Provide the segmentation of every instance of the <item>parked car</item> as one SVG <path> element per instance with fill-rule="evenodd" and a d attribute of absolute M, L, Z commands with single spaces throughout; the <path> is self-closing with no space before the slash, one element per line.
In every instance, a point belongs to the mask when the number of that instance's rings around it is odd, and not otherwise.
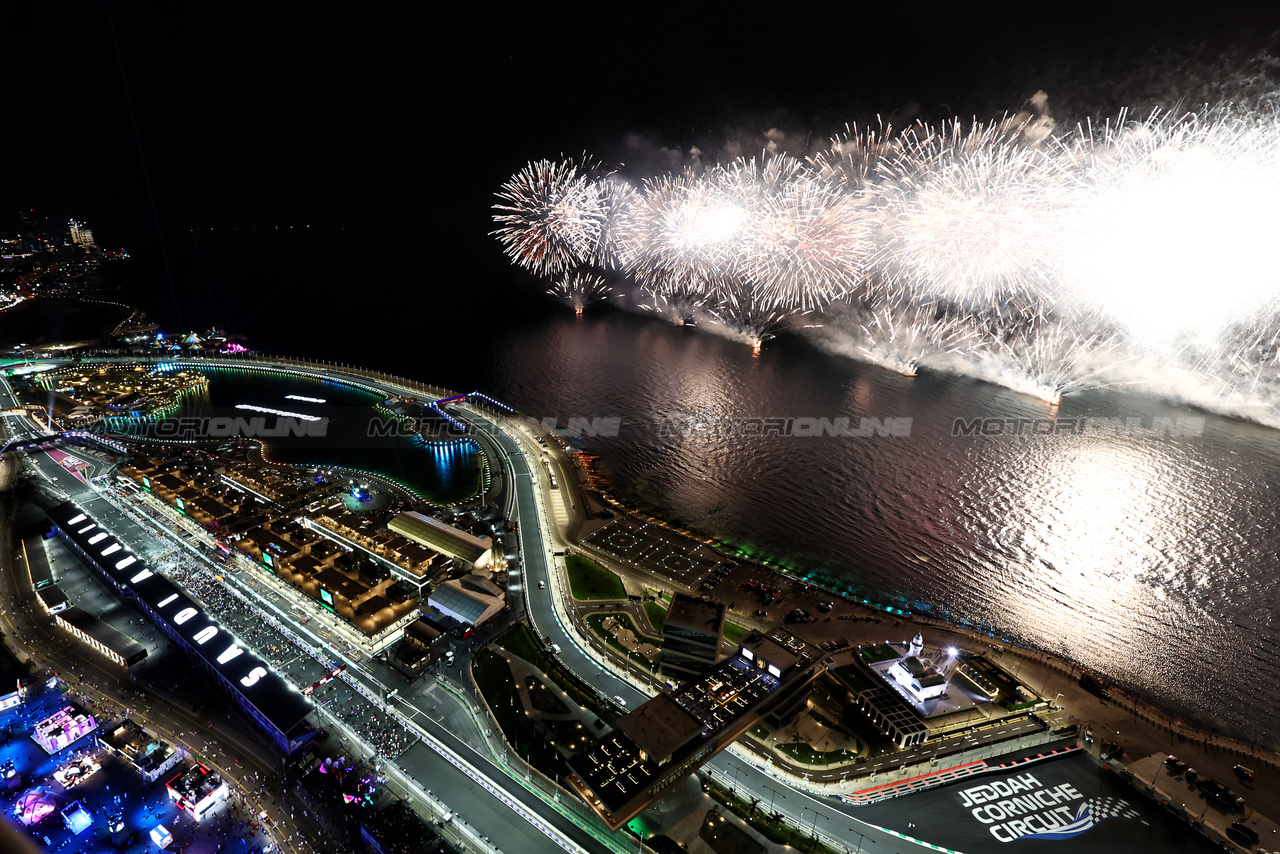
<path fill-rule="evenodd" d="M 1237 821 L 1228 826 L 1227 831 L 1227 835 L 1237 840 L 1243 841 L 1249 846 L 1257 845 L 1259 841 L 1259 835 L 1255 830 L 1242 822 Z"/>
<path fill-rule="evenodd" d="M 1204 795 L 1208 799 L 1215 802 L 1224 809 L 1231 810 L 1243 810 L 1245 803 L 1243 798 L 1239 797 L 1226 785 L 1210 778 L 1204 778 L 1197 783 L 1197 787 Z"/>
<path fill-rule="evenodd" d="M 1187 768 L 1187 764 L 1174 755 L 1169 755 L 1164 764 L 1171 774 L 1176 775 L 1181 773 Z"/>

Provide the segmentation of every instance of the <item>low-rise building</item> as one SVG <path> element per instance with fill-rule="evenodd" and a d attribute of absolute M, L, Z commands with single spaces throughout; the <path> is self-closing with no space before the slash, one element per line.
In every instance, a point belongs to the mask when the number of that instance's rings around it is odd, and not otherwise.
<path fill-rule="evenodd" d="M 487 578 L 473 573 L 458 579 L 454 579 L 440 584 L 429 596 L 428 605 L 440 614 L 470 626 L 479 626 L 501 611 L 507 605 L 504 591 Z"/>
<path fill-rule="evenodd" d="M 230 789 L 218 773 L 199 763 L 195 763 L 178 773 L 166 783 L 166 789 L 169 796 L 174 801 L 198 823 L 213 813 L 218 806 L 230 799 Z"/>
<path fill-rule="evenodd" d="M 100 746 L 117 756 L 136 771 L 149 783 L 154 782 L 163 774 L 177 765 L 184 756 L 183 751 L 149 734 L 140 726 L 128 718 L 107 730 L 100 731 L 97 738 Z"/>
<path fill-rule="evenodd" d="M 475 569 L 483 569 L 491 565 L 493 560 L 492 550 L 494 541 L 489 537 L 477 537 L 467 532 L 416 512 L 403 512 L 394 517 L 387 525 L 388 529 L 434 551 L 469 565 Z"/>
<path fill-rule="evenodd" d="M 437 662 L 443 660 L 452 648 L 452 640 L 445 626 L 424 616 L 406 629 L 404 637 L 388 658 L 388 664 L 411 680 L 419 677 L 431 666 Z"/>
<path fill-rule="evenodd" d="M 128 670 L 148 657 L 147 649 L 128 635 L 116 629 L 96 616 L 85 611 L 76 605 L 54 612 L 54 623 L 120 666 Z M 42 596 L 56 587 L 41 591 Z"/>
<path fill-rule="evenodd" d="M 75 703 L 70 703 L 52 715 L 36 723 L 33 728 L 32 737 L 47 753 L 52 754 L 59 752 L 81 738 L 91 733 L 97 726 L 97 722 L 93 715 Z"/>
<path fill-rule="evenodd" d="M 744 638 L 737 651 L 698 679 L 674 692 L 661 694 L 620 718 L 616 728 L 569 759 L 574 784 L 606 823 L 615 831 L 645 808 L 667 788 L 687 776 L 746 731 L 773 708 L 804 691 L 821 670 L 821 651 L 778 626 L 765 632 L 753 632 Z"/>

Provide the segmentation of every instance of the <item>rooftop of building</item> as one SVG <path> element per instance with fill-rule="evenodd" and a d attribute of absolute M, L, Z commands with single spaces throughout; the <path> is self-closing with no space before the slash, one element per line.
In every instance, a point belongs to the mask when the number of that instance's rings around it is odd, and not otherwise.
<path fill-rule="evenodd" d="M 444 635 L 443 631 L 424 619 L 419 619 L 406 627 L 406 634 L 415 636 L 429 643 Z"/>
<path fill-rule="evenodd" d="M 480 592 L 464 584 L 462 580 L 454 579 L 440 584 L 429 596 L 428 603 L 433 607 L 472 625 L 477 625 L 502 609 L 505 605 L 505 596 Z"/>
<path fill-rule="evenodd" d="M 674 595 L 664 622 L 669 627 L 681 627 L 710 634 L 722 634 L 726 609 L 725 604 L 700 598 L 678 592 Z"/>
<path fill-rule="evenodd" d="M 613 730 L 571 758 L 568 763 L 574 772 L 609 811 L 613 814 L 634 798 L 651 783 L 657 768 L 654 762 L 642 759 L 640 748 L 621 731 Z"/>
<path fill-rule="evenodd" d="M 409 511 L 398 514 L 387 524 L 389 529 L 442 554 L 476 563 L 482 561 L 491 551 L 493 543 L 490 537 L 477 537 L 467 532 L 416 512 Z"/>
<path fill-rule="evenodd" d="M 152 572 L 140 557 L 71 501 L 49 510 L 48 516 L 78 548 L 96 564 L 102 573 L 158 614 L 195 654 L 199 656 L 253 707 L 261 717 L 282 733 L 287 734 L 301 727 L 313 707 L 294 687 L 256 655 L 235 643 L 234 636 L 206 614 L 203 607 L 179 586 L 163 575 Z M 197 633 L 204 638 L 221 635 L 222 641 L 216 644 L 196 642 Z M 181 612 L 190 614 L 179 623 L 172 616 Z M 98 540 L 99 532 L 109 535 Z"/>
<path fill-rule="evenodd" d="M 820 651 L 802 639 L 782 628 L 776 626 L 763 631 L 753 631 L 743 638 L 740 647 L 750 653 L 749 658 L 760 658 L 775 666 L 779 672 L 775 676 L 781 675 L 797 664 L 806 664 L 820 657 Z"/>
<path fill-rule="evenodd" d="M 200 764 L 196 763 L 180 771 L 166 783 L 167 787 L 177 793 L 184 798 L 197 803 L 217 789 L 223 782 L 219 774 Z"/>
<path fill-rule="evenodd" d="M 673 700 L 702 725 L 704 734 L 709 736 L 730 726 L 734 720 L 781 687 L 782 679 L 778 676 L 755 666 L 754 662 L 740 655 L 733 655 L 698 679 L 690 683 L 671 695 Z"/>
<path fill-rule="evenodd" d="M 66 721 L 84 718 L 94 718 L 91 713 L 74 701 L 70 701 L 60 709 L 47 717 L 36 722 L 35 727 L 36 732 L 55 730 L 62 727 Z"/>
<path fill-rule="evenodd" d="M 141 768 L 159 765 L 175 751 L 172 746 L 156 737 L 151 736 L 139 725 L 130 719 L 126 719 L 107 730 L 99 731 L 99 740 L 111 749 L 125 756 L 135 765 Z"/>
<path fill-rule="evenodd" d="M 477 593 L 492 597 L 504 597 L 503 589 L 489 578 L 477 573 L 470 573 L 459 579 L 463 587 Z"/>
<path fill-rule="evenodd" d="M 704 724 L 667 694 L 660 694 L 618 719 L 617 726 L 652 761 L 660 763 L 703 731 Z"/>
<path fill-rule="evenodd" d="M 131 637 L 113 627 L 95 615 L 87 612 L 75 605 L 58 613 L 57 618 L 111 650 L 126 661 L 140 655 L 145 656 L 146 647 Z"/>
<path fill-rule="evenodd" d="M 616 814 L 647 788 L 666 760 L 676 763 L 728 729 L 731 733 L 736 725 L 744 728 L 753 718 L 745 717 L 800 676 L 814 673 L 814 667 L 793 667 L 776 674 L 758 663 L 768 660 L 735 653 L 695 681 L 670 694 L 660 694 L 618 720 L 617 727 L 570 759 L 570 766 L 610 814 Z M 820 659 L 815 649 L 784 630 L 777 630 L 777 636 L 757 633 L 756 646 L 780 656 L 780 650 L 793 649 L 792 662 L 815 666 Z"/>
<path fill-rule="evenodd" d="M 893 695 L 920 720 L 931 727 L 933 721 L 989 703 L 997 692 L 985 693 L 983 687 L 990 687 L 990 680 L 952 679 L 947 670 L 950 663 L 957 663 L 957 670 L 967 668 L 966 676 L 980 676 L 981 657 L 968 659 L 963 665 L 948 658 L 940 667 L 932 659 L 910 654 L 916 650 L 910 644 L 886 642 L 860 651 L 853 664 L 832 672 L 854 690 L 883 704 L 885 693 Z M 862 667 L 879 690 L 875 695 L 858 689 L 858 679 L 852 672 Z M 945 692 L 926 698 L 911 695 L 913 690 L 937 689 L 945 686 Z M 902 682 L 902 678 L 916 685 L 910 689 Z"/>
<path fill-rule="evenodd" d="M 44 604 L 46 608 L 52 611 L 58 606 L 67 604 L 69 602 L 68 598 L 58 585 L 54 584 L 50 584 L 37 591 L 38 596 Z"/>

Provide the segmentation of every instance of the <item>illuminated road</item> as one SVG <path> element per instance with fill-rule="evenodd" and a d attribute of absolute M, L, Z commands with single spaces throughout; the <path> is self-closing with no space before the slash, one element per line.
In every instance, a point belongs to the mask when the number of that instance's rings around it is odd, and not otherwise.
<path fill-rule="evenodd" d="M 597 687 L 602 697 L 621 696 L 631 708 L 652 696 L 598 664 L 595 658 L 584 650 L 556 607 L 556 597 L 566 597 L 563 572 L 551 572 L 556 551 L 566 546 L 554 527 L 546 522 L 551 491 L 541 464 L 536 461 L 542 450 L 532 441 L 518 441 L 516 430 L 504 430 L 490 418 L 468 409 L 463 417 L 468 421 L 479 422 L 503 453 L 510 472 L 521 541 L 530 622 L 547 641 L 561 646 L 560 659 L 575 673 Z M 769 772 L 741 760 L 726 749 L 708 765 L 736 782 L 738 791 L 772 805 L 795 827 L 810 828 L 817 820 L 818 835 L 828 837 L 841 849 L 876 853 L 902 851 L 903 838 L 880 831 L 853 818 L 831 799 L 815 797 L 788 786 Z M 570 481 L 562 473 L 558 480 L 561 485 Z"/>
<path fill-rule="evenodd" d="M 441 754 L 421 744 L 404 754 L 412 763 L 403 770 L 424 789 L 434 790 L 450 808 L 461 808 L 462 817 L 481 835 L 494 839 L 493 847 L 498 850 L 518 838 L 520 850 L 545 854 L 562 854 L 564 850 L 601 851 L 601 837 L 592 834 L 529 791 L 503 769 L 428 714 L 433 704 L 429 694 L 404 692 L 397 702 L 397 708 L 413 720 L 412 724 L 462 762 L 462 766 L 441 760 Z M 27 457 L 42 477 L 56 489 L 99 518 L 125 542 L 137 547 L 153 542 L 156 534 L 108 502 L 42 451 Z M 346 681 L 360 683 L 369 696 L 382 697 L 388 687 L 407 687 L 402 678 L 380 665 L 351 663 Z M 315 647 L 328 646 L 333 658 L 346 657 L 341 647 L 312 636 Z M 13 405 L 12 390 L 0 379 L 0 405 Z M 585 820 L 599 834 L 610 833 L 593 815 Z M 281 596 L 272 604 L 287 615 L 289 602 Z M 609 841 L 630 848 L 633 843 L 621 839 Z M 184 546 L 190 546 L 190 538 L 179 537 Z M 511 827 L 521 827 L 519 834 L 511 835 Z M 26 419 L 12 419 L 15 424 L 24 424 Z M 472 774 L 463 773 L 462 767 L 470 768 Z M 170 528 L 165 533 L 178 537 Z"/>
<path fill-rule="evenodd" d="M 604 667 L 584 649 L 557 612 L 554 596 L 566 596 L 563 572 L 552 572 L 556 550 L 564 548 L 544 467 L 536 459 L 543 451 L 529 435 L 467 407 L 459 411 L 465 420 L 478 424 L 499 450 L 507 470 L 512 521 L 517 522 L 524 564 L 521 583 L 528 598 L 530 623 L 548 642 L 559 644 L 565 665 L 593 686 L 604 699 L 620 695 L 631 708 L 650 696 Z M 814 825 L 815 810 L 819 816 L 815 831 L 841 848 L 858 849 L 859 833 L 849 829 L 860 825 L 833 802 L 792 789 L 769 772 L 741 761 L 725 750 L 709 764 L 721 774 L 734 778 L 740 791 L 774 804 L 787 822 L 804 829 Z M 598 850 L 602 844 L 534 797 L 503 771 L 425 715 L 414 717 L 434 737 L 466 757 L 511 796 L 534 799 L 537 814 L 588 850 Z M 323 372 L 281 362 L 274 367 L 320 378 L 351 379 L 367 386 L 379 386 L 389 394 L 421 394 L 420 390 L 404 387 L 337 370 Z M 876 853 L 901 851 L 902 837 L 873 831 L 861 842 L 861 850 Z M 472 823 L 481 828 L 502 824 L 497 814 L 484 821 L 478 814 Z M 254 367 L 272 367 L 271 363 L 245 362 Z M 558 479 L 562 484 L 570 482 L 560 470 Z M 54 472 L 65 483 L 70 474 Z M 234 360 L 220 360 L 218 364 L 234 364 Z"/>
<path fill-rule="evenodd" d="M 703 768 L 745 800 L 757 799 L 761 812 L 778 813 L 790 824 L 839 850 L 903 854 L 909 849 L 957 849 L 969 854 L 987 854 L 1007 850 L 1004 842 L 964 808 L 963 790 L 1000 777 L 988 774 L 922 794 L 859 807 L 793 787 L 780 775 L 726 748 Z M 551 571 L 564 560 L 555 554 L 567 545 L 559 526 L 549 521 L 566 516 L 539 460 L 544 451 L 521 425 L 515 427 L 466 407 L 464 418 L 481 426 L 499 447 L 516 493 L 511 499 L 518 520 L 524 560 L 524 579 L 530 622 L 547 642 L 560 645 L 563 663 L 597 688 L 603 698 L 620 694 L 631 708 L 650 694 L 600 666 L 595 657 L 580 646 L 574 632 L 565 624 L 569 596 L 563 571 Z M 1052 843 L 1057 851 L 1083 853 L 1137 850 L 1173 850 L 1162 843 L 1185 837 L 1187 825 L 1136 796 L 1131 787 L 1118 784 L 1095 766 L 1094 760 L 1078 754 L 1070 759 L 1054 760 L 1025 768 L 1049 787 L 1066 782 L 1075 786 L 1083 798 L 1122 798 L 1140 817 L 1125 820 L 1119 817 L 1102 822 L 1099 830 Z M 1012 756 L 1021 756 L 1017 742 L 1008 741 L 986 752 L 1006 751 Z M 556 465 L 560 488 L 575 482 L 573 474 Z M 1208 850 L 1195 841 L 1178 850 Z M 1023 748 L 1032 755 L 1043 747 Z M 993 765 L 1007 760 L 996 756 Z"/>
<path fill-rule="evenodd" d="M 562 489 L 552 491 L 541 458 L 543 450 L 523 427 L 464 406 L 454 411 L 483 430 L 503 461 L 510 519 L 517 524 L 524 566 L 518 577 L 513 574 L 511 590 L 526 598 L 529 623 L 549 643 L 560 645 L 563 664 L 596 689 L 602 698 L 621 696 L 630 708 L 646 699 L 649 693 L 616 675 L 582 647 L 567 622 L 567 594 L 559 553 L 567 546 L 562 533 L 568 516 L 563 503 L 564 487 L 575 482 L 574 474 L 553 461 Z M 725 750 L 708 763 L 706 770 L 744 797 L 758 800 L 761 808 L 780 813 L 788 823 L 814 835 L 839 850 L 897 854 L 915 846 L 913 821 L 881 807 L 855 808 L 833 798 L 813 795 L 790 786 L 783 777 Z M 523 823 L 496 798 L 483 796 L 475 779 L 432 756 L 434 752 L 420 742 L 404 754 L 405 770 L 434 794 L 449 792 L 443 799 L 452 806 L 461 791 L 468 804 L 461 813 L 483 833 L 502 840 L 523 827 L 524 846 L 534 850 L 563 850 L 540 846 Z M 508 776 L 508 770 L 495 764 L 427 713 L 428 692 L 414 691 L 404 696 L 414 707 L 413 720 L 424 732 L 482 773 L 482 777 L 585 850 L 601 850 L 603 841 L 583 831 Z M 423 394 L 423 390 L 357 373 L 280 363 L 279 368 L 319 378 L 346 379 L 385 390 L 389 394 Z M 375 666 L 359 677 L 368 681 L 371 693 L 400 681 Z M 47 474 L 70 488 L 75 478 L 57 466 Z M 933 844 L 944 844 L 938 828 L 930 826 Z M 882 821 L 898 830 L 883 830 L 871 822 Z M 972 847 L 965 854 L 978 854 L 987 848 Z M 269 367 L 270 363 L 246 362 L 256 368 Z"/>

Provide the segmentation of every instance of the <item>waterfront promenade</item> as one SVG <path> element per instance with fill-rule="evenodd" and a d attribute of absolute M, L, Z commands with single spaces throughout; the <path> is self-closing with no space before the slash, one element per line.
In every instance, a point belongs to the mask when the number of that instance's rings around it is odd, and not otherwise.
<path fill-rule="evenodd" d="M 629 703 L 640 702 L 652 691 L 642 680 L 620 680 L 621 667 L 606 661 L 575 628 L 558 550 L 583 547 L 576 540 L 589 508 L 576 459 L 562 452 L 552 437 L 546 439 L 562 489 L 552 492 L 535 461 L 541 451 L 529 423 L 467 409 L 468 420 L 486 422 L 514 487 L 509 496 L 511 515 L 519 521 L 525 564 L 521 590 L 528 599 L 529 614 L 540 634 L 566 648 L 565 662 L 605 696 L 622 695 Z M 1188 734 L 1154 712 L 1117 694 L 1107 703 L 1080 688 L 1070 665 L 955 628 L 925 621 L 907 621 L 885 636 L 894 619 L 827 624 L 856 644 L 855 633 L 864 633 L 867 642 L 904 639 L 920 627 L 931 647 L 950 634 L 972 645 L 985 644 L 997 660 L 1006 659 L 1027 683 L 1054 694 L 1058 722 L 1082 721 L 1095 732 L 1094 751 L 1103 740 L 1114 740 L 1124 748 L 1126 768 L 1163 751 L 1176 752 L 1204 773 L 1234 784 L 1230 768 L 1248 748 L 1211 733 Z M 796 791 L 794 802 L 777 804 L 780 812 L 795 826 L 813 825 L 816 835 L 836 845 L 856 845 L 866 851 L 893 851 L 892 844 L 881 846 L 861 832 L 851 836 L 838 826 L 845 817 L 856 820 L 857 809 L 832 802 L 835 787 L 784 767 L 759 765 L 760 759 L 737 749 L 714 759 L 709 770 L 722 778 L 731 775 L 742 791 L 767 799 L 781 781 Z M 1269 832 L 1264 815 L 1276 815 L 1277 796 L 1273 758 L 1253 751 L 1255 787 L 1236 786 L 1248 801 L 1246 821 Z M 429 387 L 390 377 L 290 360 L 280 366 L 308 374 L 364 383 L 391 391 L 423 394 Z M 652 586 L 656 578 L 641 568 L 625 566 L 603 554 L 594 554 L 636 587 Z M 1209 807 L 1199 814 L 1210 827 L 1224 826 L 1231 818 Z M 794 607 L 828 594 L 815 590 L 792 590 Z M 908 775 L 922 769 L 912 767 L 880 771 L 875 783 L 882 783 L 893 774 Z M 740 610 L 732 619 L 748 625 L 754 621 Z M 895 832 L 879 841 L 902 840 L 903 833 Z M 540 579 L 549 582 L 544 593 L 535 586 Z M 669 591 L 679 587 L 667 580 L 663 586 Z M 781 583 L 794 584 L 788 577 L 777 575 Z M 838 789 L 851 792 L 848 779 Z M 866 616 L 883 613 L 865 608 Z"/>
<path fill-rule="evenodd" d="M 842 611 L 869 618 L 860 621 L 831 619 L 804 627 L 807 634 L 845 638 L 852 645 L 906 640 L 919 629 L 931 649 L 954 645 L 987 654 L 1051 702 L 1050 722 L 1056 726 L 1079 723 L 1080 743 L 1099 763 L 1102 744 L 1113 741 L 1124 751 L 1109 764 L 1122 778 L 1132 776 L 1136 788 L 1193 822 L 1203 823 L 1213 836 L 1231 846 L 1223 831 L 1237 819 L 1280 844 L 1280 833 L 1271 817 L 1280 815 L 1280 767 L 1274 754 L 1180 722 L 1113 687 L 1109 701 L 1088 692 L 1079 682 L 1080 671 L 1071 663 L 948 624 L 911 617 L 895 618 L 878 609 L 842 602 L 829 616 L 838 617 Z M 697 596 L 699 591 L 583 544 L 576 535 L 588 521 L 591 505 L 586 489 L 586 475 L 578 461 L 554 437 L 525 420 L 501 434 L 512 437 L 526 436 L 529 441 L 506 449 L 514 458 L 529 459 L 546 450 L 561 487 L 553 491 L 537 471 L 516 472 L 517 482 L 541 483 L 539 516 L 559 547 L 580 550 L 624 578 L 630 592 L 637 593 L 656 587 L 670 592 L 679 588 Z M 852 793 L 892 781 L 943 770 L 956 760 L 920 757 L 921 761 L 884 767 L 861 783 L 844 776 L 849 769 L 827 768 L 821 775 L 828 781 L 819 783 L 817 772 L 777 763 L 762 768 L 761 759 L 739 746 L 708 763 L 712 773 L 732 778 L 750 791 L 753 776 L 760 796 L 768 796 L 770 779 L 783 779 L 790 786 L 827 800 L 835 793 Z M 1247 800 L 1243 815 L 1219 811 L 1182 780 L 1144 772 L 1153 756 L 1162 757 L 1176 753 L 1202 774 L 1232 785 Z M 550 585 L 566 589 L 559 597 L 544 591 L 553 608 L 531 608 L 535 625 L 552 638 L 567 624 L 582 625 L 572 616 L 578 605 L 567 592 L 562 559 L 556 558 L 550 549 L 557 572 Z M 819 600 L 842 601 L 831 593 L 755 566 L 744 571 L 766 574 L 788 592 L 780 607 L 816 609 Z M 742 607 L 729 618 L 748 627 L 764 625 Z M 1238 782 L 1231 768 L 1242 763 L 1256 772 L 1248 784 Z M 635 687 L 645 686 L 643 670 L 634 669 L 631 674 Z M 998 748 L 976 745 L 970 755 L 998 753 Z M 807 805 L 800 812 L 818 826 L 814 807 Z M 591 647 L 580 631 L 571 643 Z M 637 608 L 630 608 L 639 625 L 645 624 Z M 593 649 L 591 658 L 601 659 L 603 650 Z"/>

